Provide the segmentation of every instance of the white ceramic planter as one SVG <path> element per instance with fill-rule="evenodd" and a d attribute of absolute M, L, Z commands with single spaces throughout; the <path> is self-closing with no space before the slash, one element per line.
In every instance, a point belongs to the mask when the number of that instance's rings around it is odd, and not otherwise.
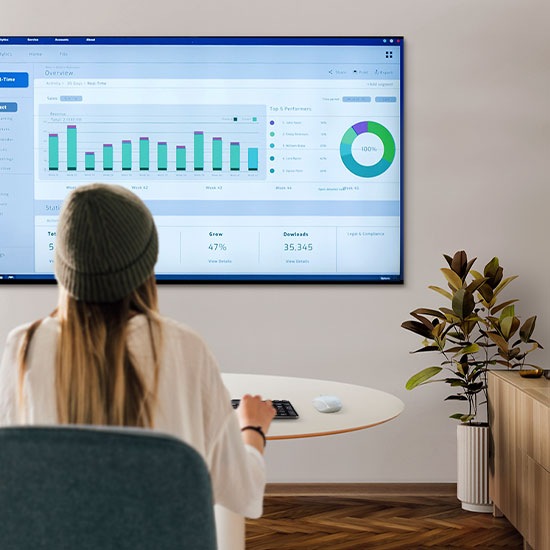
<path fill-rule="evenodd" d="M 489 494 L 488 444 L 489 440 L 489 427 L 484 425 L 478 425 L 458 424 L 457 429 L 457 497 L 462 503 L 462 509 L 475 512 L 491 513 L 493 509 Z"/>

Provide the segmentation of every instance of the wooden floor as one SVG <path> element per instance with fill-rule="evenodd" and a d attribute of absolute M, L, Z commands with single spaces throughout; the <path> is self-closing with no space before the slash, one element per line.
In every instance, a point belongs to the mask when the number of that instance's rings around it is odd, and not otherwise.
<path fill-rule="evenodd" d="M 432 549 L 512 549 L 519 550 L 523 548 L 522 538 L 505 518 L 495 518 L 490 514 L 471 513 L 462 510 L 456 496 L 444 490 L 441 494 L 382 494 L 372 491 L 368 494 L 355 494 L 340 496 L 324 494 L 266 494 L 263 517 L 257 520 L 246 520 L 246 550 L 294 550 L 305 549 L 358 550 L 365 549 L 388 550 L 405 549 L 409 550 Z"/>

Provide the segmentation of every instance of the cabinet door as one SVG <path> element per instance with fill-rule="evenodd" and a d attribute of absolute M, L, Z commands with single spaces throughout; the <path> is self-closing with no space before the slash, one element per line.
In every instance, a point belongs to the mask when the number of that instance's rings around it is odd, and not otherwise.
<path fill-rule="evenodd" d="M 539 464 L 548 471 L 550 471 L 550 409 L 546 406 L 530 396 L 523 393 L 519 390 L 516 390 L 519 396 L 517 415 L 518 432 L 519 438 L 518 442 L 522 451 L 532 458 Z"/>
<path fill-rule="evenodd" d="M 522 534 L 531 547 L 537 550 L 550 550 L 550 473 L 530 457 L 526 457 L 526 469 L 524 470 L 526 475 L 525 485 L 530 496 L 524 504 L 529 512 L 523 516 L 526 522 L 526 530 Z"/>

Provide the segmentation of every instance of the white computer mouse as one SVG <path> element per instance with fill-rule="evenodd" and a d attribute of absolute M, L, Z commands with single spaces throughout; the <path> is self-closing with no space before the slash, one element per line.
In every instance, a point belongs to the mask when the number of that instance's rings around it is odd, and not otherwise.
<path fill-rule="evenodd" d="M 313 405 L 317 411 L 324 413 L 330 413 L 339 411 L 342 407 L 341 399 L 333 395 L 320 395 L 312 400 Z"/>

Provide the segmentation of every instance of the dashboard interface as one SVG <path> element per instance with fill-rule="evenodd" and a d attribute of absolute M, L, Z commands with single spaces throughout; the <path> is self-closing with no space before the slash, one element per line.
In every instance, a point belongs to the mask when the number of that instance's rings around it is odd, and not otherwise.
<path fill-rule="evenodd" d="M 95 182 L 123 185 L 138 194 L 151 210 L 159 231 L 160 249 L 156 272 L 158 281 L 403 282 L 402 197 L 403 37 L 51 37 L 0 37 L 0 282 L 36 282 L 52 280 L 57 218 L 65 195 L 80 185 Z"/>

